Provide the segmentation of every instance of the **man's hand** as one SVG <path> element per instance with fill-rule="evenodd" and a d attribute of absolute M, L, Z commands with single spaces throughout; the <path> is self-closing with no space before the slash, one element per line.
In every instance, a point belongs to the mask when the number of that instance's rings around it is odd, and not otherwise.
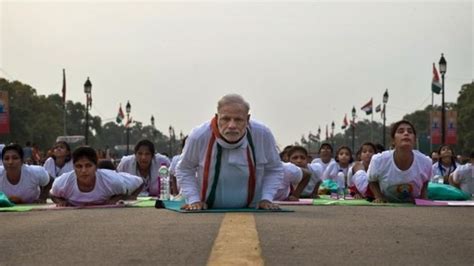
<path fill-rule="evenodd" d="M 278 204 L 275 204 L 267 200 L 261 200 L 258 204 L 258 209 L 271 210 L 280 210 L 280 208 Z"/>
<path fill-rule="evenodd" d="M 189 204 L 185 204 L 185 205 L 181 207 L 181 209 L 189 211 L 191 211 L 206 210 L 208 208 L 206 203 L 204 202 L 194 202 L 196 203 Z"/>

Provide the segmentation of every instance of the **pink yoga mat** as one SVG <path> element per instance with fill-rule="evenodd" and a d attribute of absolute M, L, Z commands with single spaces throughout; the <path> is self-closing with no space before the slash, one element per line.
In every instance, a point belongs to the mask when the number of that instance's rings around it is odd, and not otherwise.
<path fill-rule="evenodd" d="M 274 203 L 281 205 L 313 205 L 313 199 L 309 199 L 305 198 L 306 199 L 299 199 L 299 201 L 274 201 Z"/>

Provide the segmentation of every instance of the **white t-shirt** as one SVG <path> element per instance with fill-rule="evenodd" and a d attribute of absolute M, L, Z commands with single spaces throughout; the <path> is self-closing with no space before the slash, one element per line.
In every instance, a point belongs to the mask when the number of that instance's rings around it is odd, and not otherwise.
<path fill-rule="evenodd" d="M 10 198 L 15 198 L 17 202 L 27 203 L 31 203 L 38 199 L 40 195 L 41 191 L 41 187 L 46 186 L 49 182 L 50 178 L 47 172 L 44 168 L 40 166 L 28 165 L 22 165 L 21 170 L 21 175 L 19 183 L 13 186 L 7 179 L 5 168 L 0 167 L 0 191 L 6 194 Z"/>
<path fill-rule="evenodd" d="M 55 179 L 52 188 L 50 192 L 52 196 L 65 199 L 66 200 L 73 205 L 78 205 L 103 204 L 113 196 L 118 195 L 129 195 L 137 189 L 143 182 L 142 178 L 125 173 L 119 173 L 112 170 L 104 169 L 97 169 L 96 174 L 96 182 L 92 191 L 88 192 L 84 192 L 80 191 L 77 183 L 77 179 L 75 171 L 66 173 Z"/>
<path fill-rule="evenodd" d="M 159 195 L 159 177 L 158 179 L 159 174 L 158 172 L 161 165 L 163 164 L 169 167 L 170 163 L 169 159 L 165 156 L 158 153 L 157 152 L 152 160 L 150 170 L 147 176 L 141 176 L 140 172 L 138 169 L 137 163 L 135 155 L 123 156 L 117 168 L 117 172 L 125 172 L 133 175 L 142 177 L 143 181 L 145 182 L 145 186 L 143 187 L 142 191 L 147 192 L 151 195 L 155 196 Z"/>
<path fill-rule="evenodd" d="M 310 179 L 308 183 L 301 194 L 304 196 L 310 196 L 312 195 L 315 188 L 316 184 L 322 181 L 323 169 L 324 168 L 321 164 L 317 163 L 310 163 L 312 164 L 308 164 L 307 169 L 310 171 L 311 175 Z"/>
<path fill-rule="evenodd" d="M 340 166 L 339 163 L 334 160 L 327 167 L 323 174 L 322 179 L 322 180 L 331 179 L 335 181 L 338 185 L 340 187 L 345 187 L 347 183 L 348 187 L 352 185 L 350 178 L 348 178 L 348 174 L 349 170 L 352 166 L 352 164 L 345 168 Z M 343 176 L 339 176 L 339 172 L 343 172 Z"/>
<path fill-rule="evenodd" d="M 291 188 L 290 190 L 290 186 L 292 186 L 296 187 L 302 179 L 303 175 L 303 171 L 297 166 L 291 163 L 286 162 L 282 162 L 283 166 L 284 173 L 283 180 L 281 184 L 274 197 L 274 200 L 281 201 L 286 200 L 290 194 Z"/>
<path fill-rule="evenodd" d="M 428 157 L 416 150 L 413 151 L 414 159 L 412 164 L 408 170 L 402 171 L 396 165 L 394 161 L 394 149 L 377 154 L 373 156 L 368 169 L 368 182 L 379 182 L 380 189 L 385 198 L 391 202 L 410 202 L 414 198 L 420 197 L 422 188 L 424 183 L 429 181 L 431 177 L 432 167 L 432 161 Z"/>
<path fill-rule="evenodd" d="M 352 175 L 352 167 L 349 171 L 349 177 L 350 183 L 356 187 L 357 191 L 363 195 L 364 196 L 366 196 L 366 194 L 368 186 L 368 176 L 366 171 L 361 169 L 362 170 L 358 170 L 355 174 Z"/>
<path fill-rule="evenodd" d="M 460 186 L 461 190 L 472 195 L 473 193 L 474 195 L 474 167 L 471 163 L 467 163 L 467 164 L 459 166 L 454 172 L 453 175 L 453 180 L 458 183 L 460 183 Z"/>
<path fill-rule="evenodd" d="M 436 163 L 432 165 L 432 181 L 436 182 L 435 177 L 439 177 L 440 176 L 442 177 L 447 176 L 454 172 L 455 168 L 454 166 L 452 166 L 446 167 L 438 162 L 436 162 Z M 456 163 L 456 168 L 460 166 Z"/>
<path fill-rule="evenodd" d="M 320 164 L 322 168 L 322 172 L 324 173 L 324 172 L 329 165 L 334 162 L 335 162 L 334 158 L 331 158 L 329 162 L 328 163 L 324 163 L 321 159 L 322 158 L 318 158 L 314 159 L 311 163 L 311 164 L 315 164 L 316 163 Z"/>
<path fill-rule="evenodd" d="M 56 166 L 55 161 L 52 157 L 49 157 L 45 162 L 43 166 L 51 177 L 52 176 L 54 178 L 58 177 L 63 174 L 74 170 L 74 166 L 72 160 L 72 159 L 67 162 L 61 167 Z"/>

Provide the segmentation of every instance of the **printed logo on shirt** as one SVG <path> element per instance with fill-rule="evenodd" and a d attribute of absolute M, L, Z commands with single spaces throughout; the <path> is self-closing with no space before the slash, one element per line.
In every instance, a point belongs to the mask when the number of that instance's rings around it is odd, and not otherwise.
<path fill-rule="evenodd" d="M 413 184 L 407 183 L 409 184 L 401 184 L 393 185 L 387 188 L 387 192 L 397 199 L 401 200 L 402 201 L 408 201 L 412 198 L 412 194 L 414 189 Z"/>

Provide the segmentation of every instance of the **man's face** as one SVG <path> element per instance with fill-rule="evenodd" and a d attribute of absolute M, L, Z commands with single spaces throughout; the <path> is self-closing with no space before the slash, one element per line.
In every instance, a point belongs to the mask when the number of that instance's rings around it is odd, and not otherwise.
<path fill-rule="evenodd" d="M 239 141 L 244 135 L 247 127 L 250 115 L 246 112 L 245 107 L 241 104 L 228 104 L 223 106 L 218 110 L 217 117 L 217 123 L 219 131 L 221 135 L 226 141 L 231 143 Z"/>

